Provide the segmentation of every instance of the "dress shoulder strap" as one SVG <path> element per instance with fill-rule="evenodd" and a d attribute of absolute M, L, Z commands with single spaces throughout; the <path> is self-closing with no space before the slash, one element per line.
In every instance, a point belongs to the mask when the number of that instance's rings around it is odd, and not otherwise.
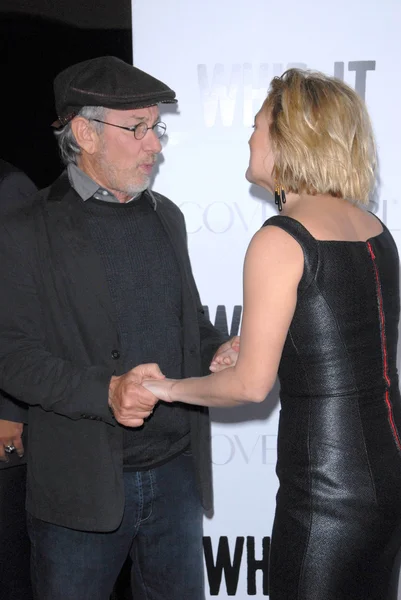
<path fill-rule="evenodd" d="M 264 223 L 262 227 L 269 226 L 275 226 L 284 230 L 296 240 L 302 248 L 304 256 L 304 272 L 298 287 L 298 291 L 302 292 L 306 290 L 315 277 L 319 261 L 319 251 L 318 242 L 300 222 L 290 217 L 277 215 L 270 218 Z"/>

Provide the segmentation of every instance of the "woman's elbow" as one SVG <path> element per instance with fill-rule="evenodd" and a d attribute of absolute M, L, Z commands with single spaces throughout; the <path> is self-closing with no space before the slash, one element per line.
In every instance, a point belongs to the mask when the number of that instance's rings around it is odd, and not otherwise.
<path fill-rule="evenodd" d="M 273 387 L 275 382 L 275 378 L 267 377 L 261 378 L 252 374 L 248 369 L 245 374 L 243 370 L 240 371 L 237 366 L 235 375 L 236 375 L 237 390 L 236 397 L 241 399 L 244 404 L 251 403 L 258 404 L 264 401 Z"/>
<path fill-rule="evenodd" d="M 246 403 L 253 403 L 258 404 L 263 402 L 266 398 L 270 392 L 274 384 L 268 386 L 258 387 L 251 386 L 247 389 L 246 398 Z"/>
<path fill-rule="evenodd" d="M 266 395 L 262 395 L 257 393 L 254 393 L 247 398 L 247 402 L 250 403 L 258 404 L 263 402 L 266 398 L 267 394 Z"/>

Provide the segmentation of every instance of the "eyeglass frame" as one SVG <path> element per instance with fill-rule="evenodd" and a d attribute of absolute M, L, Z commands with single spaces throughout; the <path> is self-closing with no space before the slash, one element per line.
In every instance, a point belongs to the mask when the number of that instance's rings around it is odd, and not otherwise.
<path fill-rule="evenodd" d="M 142 122 L 130 127 L 114 124 L 94 118 L 89 119 L 89 120 L 123 129 L 132 133 L 134 133 L 134 136 L 137 141 L 143 140 L 150 128 L 153 132 L 156 127 L 161 125 L 164 130 L 160 137 L 156 135 L 157 139 L 161 139 L 165 135 L 167 127 L 165 123 L 161 121 L 156 122 L 153 126 L 150 127 L 145 124 L 147 123 Z M 147 128 L 142 137 L 138 138 L 135 133 L 138 127 L 144 128 L 142 126 L 146 126 Z"/>

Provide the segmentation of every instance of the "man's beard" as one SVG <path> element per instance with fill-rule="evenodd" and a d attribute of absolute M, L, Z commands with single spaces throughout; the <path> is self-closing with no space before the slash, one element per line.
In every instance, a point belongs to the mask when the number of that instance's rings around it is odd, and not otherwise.
<path fill-rule="evenodd" d="M 127 195 L 128 196 L 134 196 L 139 194 L 146 190 L 150 184 L 151 176 L 143 173 L 141 175 L 141 181 L 136 182 L 134 181 L 129 181 L 136 178 L 134 173 L 131 178 L 130 176 L 129 170 L 121 171 L 116 170 L 113 166 L 109 164 L 104 156 L 101 156 L 99 162 L 100 167 L 102 172 L 106 174 L 110 186 L 113 190 Z"/>
<path fill-rule="evenodd" d="M 101 147 L 96 161 L 100 172 L 105 175 L 112 190 L 131 197 L 138 195 L 148 188 L 152 177 L 152 173 L 148 174 L 142 171 L 138 165 L 131 168 L 121 169 L 116 168 L 108 159 L 108 155 L 104 142 Z M 156 154 L 148 156 L 147 163 L 151 162 L 155 163 L 156 159 Z"/>
<path fill-rule="evenodd" d="M 123 191 L 128 195 L 134 196 L 139 194 L 140 193 L 141 193 L 149 187 L 150 181 L 150 176 L 147 176 L 141 184 L 137 183 L 138 184 L 127 184 L 127 189 Z"/>

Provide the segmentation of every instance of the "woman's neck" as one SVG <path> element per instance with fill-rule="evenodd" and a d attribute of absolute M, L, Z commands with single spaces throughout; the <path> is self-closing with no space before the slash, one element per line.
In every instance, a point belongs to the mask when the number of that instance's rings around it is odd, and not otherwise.
<path fill-rule="evenodd" d="M 342 198 L 334 197 L 328 194 L 311 195 L 309 194 L 297 194 L 290 192 L 286 195 L 286 202 L 282 206 L 281 215 L 289 216 L 301 210 L 306 212 L 313 211 L 324 208 L 326 210 L 332 208 L 343 207 L 347 205 L 348 201 Z"/>

